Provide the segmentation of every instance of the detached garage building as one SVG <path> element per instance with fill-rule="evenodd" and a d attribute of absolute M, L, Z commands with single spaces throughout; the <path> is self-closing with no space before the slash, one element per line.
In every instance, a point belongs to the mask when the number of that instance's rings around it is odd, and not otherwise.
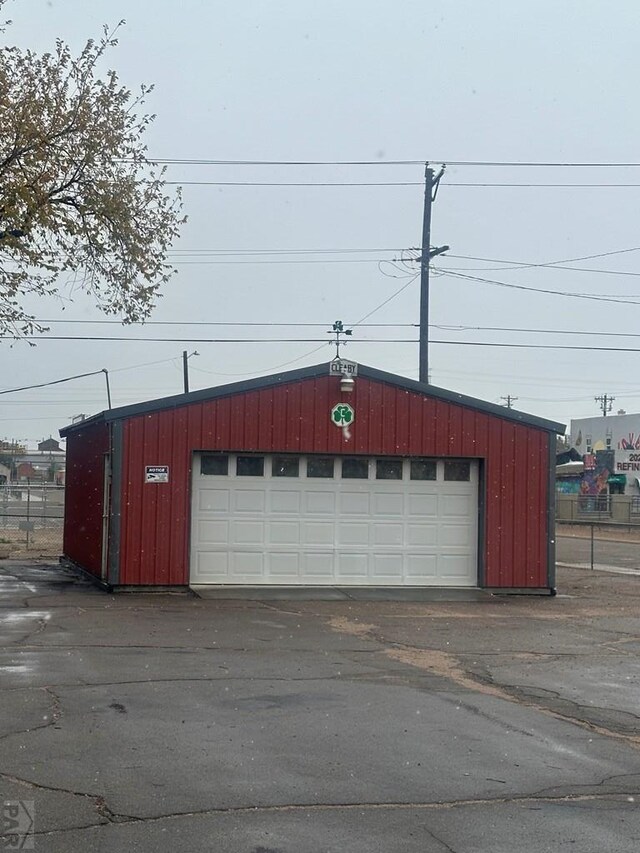
<path fill-rule="evenodd" d="M 555 584 L 554 531 L 555 437 L 565 426 L 363 366 L 351 388 L 325 364 L 107 411 L 61 430 L 68 443 L 64 556 L 110 587 L 216 585 L 477 587 L 502 590 L 552 592 Z"/>

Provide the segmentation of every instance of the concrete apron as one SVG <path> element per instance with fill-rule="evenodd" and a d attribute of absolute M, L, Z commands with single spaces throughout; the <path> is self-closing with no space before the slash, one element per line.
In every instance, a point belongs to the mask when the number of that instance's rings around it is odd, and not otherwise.
<path fill-rule="evenodd" d="M 266 601 L 318 601 L 341 600 L 368 601 L 425 602 L 436 601 L 483 601 L 492 599 L 491 593 L 475 588 L 415 587 L 369 587 L 287 586 L 193 585 L 189 588 L 200 598 L 209 599 Z"/>

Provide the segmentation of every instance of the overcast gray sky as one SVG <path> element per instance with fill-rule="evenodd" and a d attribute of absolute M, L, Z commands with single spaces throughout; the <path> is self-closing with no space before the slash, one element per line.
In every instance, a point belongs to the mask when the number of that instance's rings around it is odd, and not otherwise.
<path fill-rule="evenodd" d="M 640 349 L 640 327 L 640 250 L 567 263 L 574 269 L 516 267 L 512 264 L 544 264 L 639 247 L 640 168 L 576 168 L 450 165 L 456 161 L 640 163 L 638 102 L 640 10 L 637 2 L 470 0 L 286 0 L 279 2 L 200 0 L 90 0 L 13 0 L 5 11 L 14 20 L 5 41 L 44 52 L 60 36 L 77 51 L 106 24 L 127 19 L 108 61 L 126 85 L 156 84 L 148 106 L 158 117 L 148 136 L 150 156 L 181 160 L 376 161 L 374 166 L 171 165 L 167 179 L 183 182 L 187 223 L 171 257 L 179 269 L 151 319 L 175 323 L 131 328 L 105 319 L 82 293 L 66 293 L 64 303 L 42 300 L 31 307 L 59 335 L 176 338 L 176 342 L 39 341 L 37 347 L 1 342 L 2 388 L 42 382 L 100 368 L 109 369 L 115 406 L 181 392 L 181 350 L 199 351 L 190 361 L 192 389 L 329 360 L 333 350 L 315 342 L 276 343 L 268 338 L 328 338 L 325 330 L 337 317 L 353 325 L 407 284 L 406 288 L 365 322 L 399 325 L 356 328 L 345 357 L 417 379 L 417 333 L 419 282 L 387 262 L 421 241 L 423 165 L 387 165 L 391 159 L 449 163 L 433 212 L 432 245 L 450 244 L 451 256 L 436 259 L 431 298 L 431 382 L 496 403 L 507 393 L 519 398 L 515 407 L 559 421 L 598 413 L 593 396 L 615 394 L 614 409 L 640 410 L 639 353 L 446 345 L 435 340 Z M 93 414 L 107 405 L 101 376 L 0 398 L 0 437 L 34 441 L 54 434 L 77 413 Z M 531 288 L 624 299 L 637 304 L 561 296 L 457 278 L 451 272 Z M 319 182 L 324 186 L 223 186 L 221 182 Z M 260 343 L 190 343 L 189 338 L 262 338 Z M 403 186 L 326 186 L 333 182 L 403 182 Z M 194 323 L 289 323 L 293 326 L 188 325 Z M 604 184 L 609 186 L 551 187 L 542 184 Z M 273 254 L 274 250 L 305 250 L 305 254 Z"/>

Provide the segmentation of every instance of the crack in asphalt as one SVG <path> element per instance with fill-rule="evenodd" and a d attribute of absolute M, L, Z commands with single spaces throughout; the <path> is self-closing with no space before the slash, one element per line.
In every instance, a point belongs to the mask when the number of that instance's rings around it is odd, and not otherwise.
<path fill-rule="evenodd" d="M 14 688 L 20 690 L 38 690 L 46 693 L 52 699 L 50 714 L 46 717 L 46 722 L 23 729 L 6 732 L 0 736 L 0 741 L 22 734 L 27 734 L 54 726 L 61 718 L 63 714 L 60 697 L 56 694 L 51 686 L 46 686 L 42 687 L 20 688 Z"/>
<path fill-rule="evenodd" d="M 335 812 L 401 810 L 443 811 L 480 806 L 526 805 L 619 801 L 623 797 L 631 810 L 637 809 L 635 799 L 639 792 L 635 790 L 582 794 L 544 795 L 533 794 L 420 802 L 401 802 L 305 803 L 265 805 L 246 805 L 210 808 L 148 816 L 125 815 L 111 810 L 102 796 L 60 788 L 49 787 L 0 773 L 0 777 L 6 778 L 13 782 L 35 788 L 65 793 L 94 801 L 97 812 L 102 822 L 34 832 L 35 837 L 43 837 L 67 834 L 71 832 L 88 829 L 102 829 L 108 825 L 121 826 L 158 823 L 165 821 L 212 816 Z M 434 836 L 433 837 L 446 847 L 446 843 Z M 0 839 L 8 837 L 0 834 Z"/>
<path fill-rule="evenodd" d="M 214 683 L 230 681 L 268 682 L 312 682 L 335 681 L 362 681 L 379 678 L 389 680 L 395 677 L 372 673 L 354 673 L 352 674 L 339 674 L 324 676 L 303 676 L 295 677 L 277 676 L 269 677 L 245 675 L 234 676 L 188 677 L 137 679 L 131 680 L 96 682 L 76 682 L 64 683 L 58 682 L 52 686 L 58 689 L 75 690 L 91 689 L 95 687 L 114 686 L 164 684 L 190 682 L 209 682 Z M 16 686 L 8 688 L 3 688 L 3 692 L 38 690 L 49 690 L 49 687 Z"/>
<path fill-rule="evenodd" d="M 75 790 L 59 786 L 53 786 L 35 782 L 0 771 L 0 777 L 14 784 L 21 785 L 31 790 L 36 790 L 47 791 L 55 793 L 62 793 L 92 801 L 94 807 L 99 817 L 105 822 L 116 822 L 117 818 L 113 811 L 109 808 L 103 796 L 82 791 Z M 35 835 L 45 835 L 68 831 L 78 828 L 91 828 L 96 826 L 96 824 L 88 824 L 87 827 L 76 827 L 63 830 L 46 831 L 41 833 L 36 832 Z M 135 816 L 125 816 L 127 819 L 136 820 Z M 7 837 L 0 834 L 0 838 Z"/>
<path fill-rule="evenodd" d="M 5 640 L 4 642 L 7 647 L 25 646 L 27 643 L 40 634 L 44 632 L 48 624 L 48 620 L 40 616 L 36 621 L 36 627 L 28 631 L 22 636 L 13 640 Z"/>
<path fill-rule="evenodd" d="M 626 773 L 622 774 L 612 774 L 605 777 L 598 782 L 579 784 L 571 784 L 572 791 L 583 789 L 589 789 L 600 788 L 607 784 L 609 784 L 615 780 L 629 780 L 633 779 L 637 780 L 636 784 L 640 787 L 640 773 Z M 552 792 L 557 792 L 563 790 L 563 786 L 547 786 L 534 793 L 534 797 L 558 796 Z M 609 795 L 618 793 L 620 792 L 607 792 Z M 624 795 L 632 795 L 627 790 Z"/>

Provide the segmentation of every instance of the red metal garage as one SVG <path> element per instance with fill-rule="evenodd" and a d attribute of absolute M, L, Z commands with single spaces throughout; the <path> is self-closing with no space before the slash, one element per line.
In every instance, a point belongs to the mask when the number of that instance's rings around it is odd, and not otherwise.
<path fill-rule="evenodd" d="M 559 424 L 360 365 L 354 388 L 346 388 L 325 364 L 107 411 L 61 430 L 68 443 L 64 556 L 110 587 L 198 585 L 466 586 L 500 590 L 552 592 L 555 584 L 554 523 L 555 434 L 565 432 Z"/>

